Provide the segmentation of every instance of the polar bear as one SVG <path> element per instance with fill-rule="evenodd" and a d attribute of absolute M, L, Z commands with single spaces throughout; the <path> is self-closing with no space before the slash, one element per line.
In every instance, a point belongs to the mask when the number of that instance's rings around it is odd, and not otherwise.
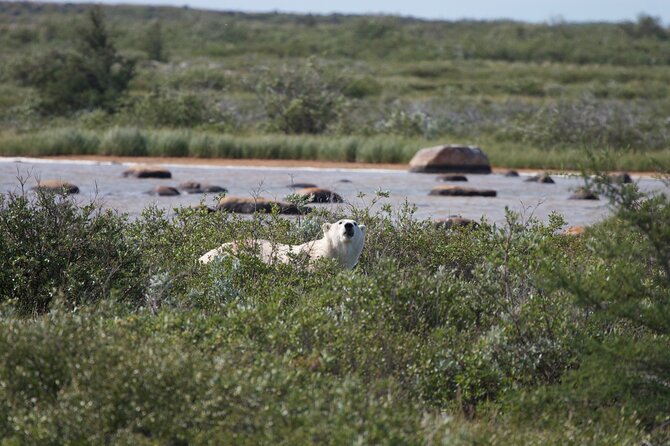
<path fill-rule="evenodd" d="M 333 223 L 326 223 L 321 226 L 324 234 L 323 238 L 296 245 L 275 244 L 267 240 L 260 239 L 226 243 L 218 248 L 209 251 L 199 258 L 200 262 L 205 264 L 222 255 L 239 252 L 243 249 L 253 249 L 265 263 L 273 263 L 277 262 L 288 263 L 294 260 L 300 255 L 305 254 L 309 256 L 311 262 L 323 258 L 336 260 L 343 268 L 352 269 L 357 263 L 363 248 L 365 237 L 365 226 L 349 219 L 343 219 Z"/>

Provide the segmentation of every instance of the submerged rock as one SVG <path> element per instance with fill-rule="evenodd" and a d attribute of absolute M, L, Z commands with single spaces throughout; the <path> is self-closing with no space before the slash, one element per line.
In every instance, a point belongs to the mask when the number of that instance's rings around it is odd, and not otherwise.
<path fill-rule="evenodd" d="M 451 174 L 444 174 L 446 175 L 441 175 L 436 178 L 436 180 L 440 181 L 451 182 L 467 182 L 468 180 L 466 176 L 465 175 Z"/>
<path fill-rule="evenodd" d="M 574 191 L 574 193 L 568 198 L 575 200 L 599 200 L 599 196 L 592 191 L 586 188 L 582 187 Z"/>
<path fill-rule="evenodd" d="M 32 189 L 46 191 L 59 194 L 79 194 L 79 187 L 72 183 L 66 181 L 60 180 L 50 179 L 48 180 L 43 180 L 39 181 L 37 186 Z"/>
<path fill-rule="evenodd" d="M 311 212 L 311 208 L 305 208 L 301 211 L 298 207 L 293 204 L 285 202 L 275 201 L 263 198 L 223 197 L 219 202 L 217 206 L 217 210 L 245 214 L 251 214 L 257 212 L 263 212 L 268 213 L 272 212 L 273 207 L 278 207 L 280 214 L 294 215 Z"/>
<path fill-rule="evenodd" d="M 550 175 L 546 173 L 541 173 L 543 174 L 536 175 L 528 178 L 523 181 L 528 182 L 536 182 L 546 184 L 553 184 L 556 182 L 551 177 Z"/>
<path fill-rule="evenodd" d="M 480 226 L 476 221 L 466 218 L 455 216 L 443 219 L 439 219 L 434 221 L 435 226 L 439 228 L 450 229 L 460 227 L 464 227 L 474 229 Z"/>
<path fill-rule="evenodd" d="M 163 196 L 175 196 L 180 195 L 180 193 L 176 188 L 168 186 L 156 186 L 155 188 L 148 192 L 150 195 Z"/>
<path fill-rule="evenodd" d="M 310 197 L 310 203 L 342 203 L 343 201 L 342 197 L 338 194 L 327 189 L 324 188 L 312 187 L 307 188 L 301 189 L 295 192 L 297 196 L 298 195 L 302 197 Z"/>
<path fill-rule="evenodd" d="M 446 185 L 435 186 L 430 192 L 429 195 L 449 196 L 471 196 L 492 197 L 496 197 L 498 193 L 494 190 L 488 189 L 478 189 L 462 187 L 458 186 Z"/>
<path fill-rule="evenodd" d="M 300 183 L 293 183 L 286 186 L 286 187 L 291 188 L 310 188 L 317 187 L 317 185 L 310 183 L 302 183 L 298 182 Z"/>
<path fill-rule="evenodd" d="M 198 182 L 189 181 L 180 183 L 179 188 L 182 191 L 190 194 L 213 193 L 227 193 L 227 189 L 216 185 L 203 184 Z"/>
<path fill-rule="evenodd" d="M 509 170 L 503 174 L 505 175 L 503 176 L 508 177 L 519 177 L 519 173 L 515 170 Z"/>
<path fill-rule="evenodd" d="M 164 168 L 157 166 L 139 166 L 133 166 L 124 171 L 122 174 L 124 177 L 145 178 L 162 178 L 164 179 L 173 177 L 170 171 Z"/>

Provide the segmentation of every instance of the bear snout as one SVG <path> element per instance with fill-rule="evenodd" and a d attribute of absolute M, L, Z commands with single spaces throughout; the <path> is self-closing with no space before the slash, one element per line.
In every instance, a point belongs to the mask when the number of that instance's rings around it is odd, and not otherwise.
<path fill-rule="evenodd" d="M 354 226 L 352 223 L 348 222 L 344 225 L 345 230 L 344 232 L 346 236 L 353 237 L 354 235 Z"/>

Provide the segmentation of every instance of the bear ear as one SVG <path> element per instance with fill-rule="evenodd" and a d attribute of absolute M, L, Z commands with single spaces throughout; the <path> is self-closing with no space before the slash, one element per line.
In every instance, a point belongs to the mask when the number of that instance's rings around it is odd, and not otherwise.
<path fill-rule="evenodd" d="M 331 227 L 331 223 L 324 223 L 322 226 L 323 233 L 325 234 L 329 231 Z"/>
<path fill-rule="evenodd" d="M 358 226 L 362 233 L 365 234 L 365 232 L 366 228 L 364 224 L 359 224 Z"/>

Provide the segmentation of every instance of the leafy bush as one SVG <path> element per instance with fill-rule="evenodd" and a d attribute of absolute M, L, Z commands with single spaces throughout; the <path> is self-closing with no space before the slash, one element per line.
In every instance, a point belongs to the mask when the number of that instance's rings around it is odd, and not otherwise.
<path fill-rule="evenodd" d="M 0 197 L 0 248 L 3 265 L 0 272 L 0 297 L 2 304 L 10 303 L 20 314 L 39 314 L 47 311 L 54 300 L 59 300 L 71 308 L 109 298 L 113 295 L 122 300 L 137 301 L 142 292 L 142 277 L 137 268 L 139 256 L 124 235 L 125 220 L 112 211 L 102 211 L 94 202 L 81 207 L 71 198 L 38 191 L 33 194 L 26 192 Z"/>
<path fill-rule="evenodd" d="M 127 116 L 121 118 L 137 124 L 154 127 L 188 127 L 221 121 L 223 117 L 212 105 L 207 103 L 202 97 L 194 94 L 186 93 L 185 94 L 172 92 L 162 89 L 158 89 L 129 104 L 124 112 Z"/>
<path fill-rule="evenodd" d="M 329 125 L 336 120 L 344 104 L 343 94 L 338 84 L 328 80 L 323 69 L 311 61 L 305 65 L 294 68 L 284 66 L 276 74 L 267 69 L 262 75 L 256 87 L 257 94 L 274 128 L 285 133 L 306 133 L 317 134 L 325 132 Z"/>

